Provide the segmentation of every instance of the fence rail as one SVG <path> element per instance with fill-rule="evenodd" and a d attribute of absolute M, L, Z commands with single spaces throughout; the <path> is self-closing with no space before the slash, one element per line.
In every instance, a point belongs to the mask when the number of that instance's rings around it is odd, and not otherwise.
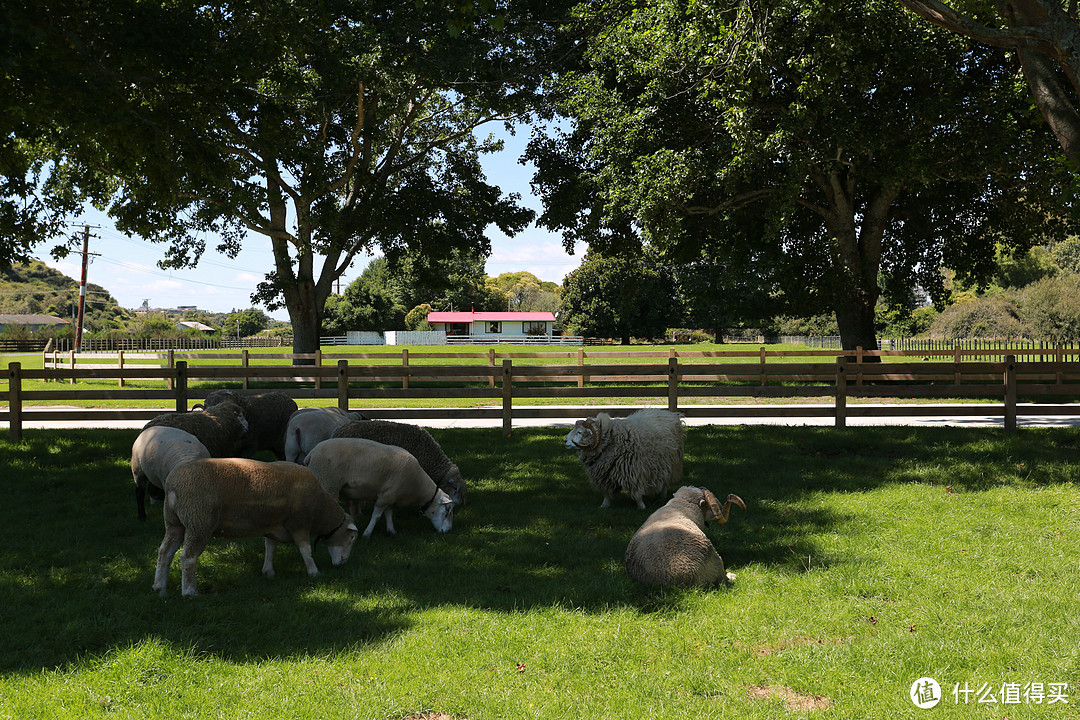
<path fill-rule="evenodd" d="M 848 398 L 988 398 L 992 403 L 947 407 L 948 414 L 1002 415 L 1006 429 L 1015 429 L 1019 411 L 1072 415 L 1080 408 L 1062 401 L 1080 396 L 1080 362 L 1062 359 L 1062 350 L 1051 360 L 1021 360 L 1012 353 L 999 360 L 956 360 L 964 351 L 954 350 L 949 361 L 871 362 L 902 351 L 856 352 L 853 357 L 841 351 L 767 352 L 763 348 L 757 352 L 725 352 L 727 359 L 754 357 L 758 362 L 707 362 L 716 352 L 671 351 L 665 362 L 583 362 L 586 356 L 594 360 L 655 358 L 656 352 L 563 352 L 558 364 L 531 364 L 495 353 L 424 353 L 427 359 L 482 358 L 487 362 L 455 365 L 410 363 L 420 353 L 322 354 L 313 357 L 284 354 L 273 358 L 318 360 L 308 365 L 254 365 L 246 352 L 240 365 L 193 365 L 174 352 L 167 366 L 123 365 L 119 367 L 57 366 L 25 370 L 19 362 L 9 363 L 6 396 L 8 410 L 0 410 L 0 421 L 7 421 L 12 439 L 21 437 L 23 420 L 30 416 L 42 420 L 70 418 L 93 420 L 151 418 L 162 410 L 103 409 L 65 410 L 35 407 L 34 403 L 80 400 L 161 400 L 181 413 L 224 382 L 240 382 L 246 391 L 252 383 L 285 383 L 283 389 L 295 398 L 328 400 L 347 410 L 354 399 L 386 401 L 392 406 L 363 410 L 371 417 L 390 419 L 433 418 L 501 418 L 504 433 L 509 433 L 514 418 L 569 418 L 580 412 L 579 408 L 515 405 L 514 400 L 546 399 L 558 403 L 573 399 L 652 399 L 692 417 L 832 417 L 840 428 L 848 417 L 897 414 L 894 407 L 847 406 Z M 713 397 L 817 397 L 831 400 L 828 406 L 745 407 L 703 406 L 679 401 Z M 405 399 L 491 400 L 491 408 L 393 408 L 392 401 Z M 24 381 L 68 382 L 117 380 L 118 389 L 25 389 Z M 945 411 L 940 405 L 905 408 L 905 414 L 936 414 Z M 123 388 L 124 381 L 159 381 L 160 388 Z M 351 364 L 350 359 L 401 359 L 400 364 Z M 552 353 L 513 353 L 519 360 L 551 359 Z M 1018 406 L 1018 397 L 1052 400 L 1044 405 Z M 633 409 L 623 406 L 594 408 L 622 415 Z M 200 360 L 232 358 L 229 354 L 203 355 Z M 805 362 L 784 362 L 794 356 Z"/>

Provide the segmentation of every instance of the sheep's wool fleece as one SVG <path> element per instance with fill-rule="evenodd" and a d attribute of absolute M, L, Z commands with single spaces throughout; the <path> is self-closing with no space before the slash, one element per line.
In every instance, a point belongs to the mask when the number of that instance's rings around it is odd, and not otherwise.
<path fill-rule="evenodd" d="M 632 494 L 637 490 L 643 495 L 661 494 L 681 478 L 682 470 L 685 430 L 680 415 L 666 410 L 647 409 L 636 412 L 625 418 L 613 419 L 604 412 L 596 416 L 600 437 L 593 447 L 577 449 L 591 484 L 600 492 L 622 490 Z"/>
<path fill-rule="evenodd" d="M 403 448 L 415 457 L 424 471 L 445 491 L 460 503 L 464 503 L 466 491 L 464 482 L 457 467 L 448 457 L 439 444 L 426 429 L 417 425 L 377 420 L 363 420 L 345 424 L 334 431 L 332 438 L 360 438 Z"/>
<path fill-rule="evenodd" d="M 664 506 L 655 511 L 634 534 L 626 550 L 624 561 L 627 574 L 636 581 L 648 585 L 687 587 L 712 585 L 720 581 L 725 575 L 723 562 L 701 526 L 704 516 L 699 504 L 701 493 L 692 488 L 683 488 Z"/>
<path fill-rule="evenodd" d="M 292 463 L 278 462 L 268 463 L 245 459 L 203 459 L 183 465 L 170 474 L 167 483 L 173 496 L 166 502 L 166 514 L 175 513 L 184 527 L 209 537 L 211 533 L 227 538 L 263 534 L 273 527 L 282 526 L 291 532 L 299 527 L 317 535 L 328 532 L 339 525 L 344 514 L 337 502 L 325 492 L 310 471 Z"/>

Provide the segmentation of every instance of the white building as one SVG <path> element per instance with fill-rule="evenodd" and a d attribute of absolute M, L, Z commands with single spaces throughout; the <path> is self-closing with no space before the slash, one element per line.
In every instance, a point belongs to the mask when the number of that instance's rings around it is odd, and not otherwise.
<path fill-rule="evenodd" d="M 552 312 L 430 312 L 426 318 L 433 329 L 445 332 L 448 338 L 459 336 L 471 336 L 474 340 L 511 342 L 524 337 L 551 339 L 555 318 Z"/>

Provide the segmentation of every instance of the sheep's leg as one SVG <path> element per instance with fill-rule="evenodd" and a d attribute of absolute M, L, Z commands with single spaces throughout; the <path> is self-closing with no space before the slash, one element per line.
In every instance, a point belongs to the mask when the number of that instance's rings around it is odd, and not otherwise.
<path fill-rule="evenodd" d="M 376 505 L 373 510 L 369 523 L 361 536 L 366 539 L 370 538 L 377 520 L 382 516 L 383 510 L 380 506 Z"/>
<path fill-rule="evenodd" d="M 636 503 L 639 510 L 645 509 L 645 504 L 642 498 L 642 494 L 632 494 L 631 497 Z"/>
<path fill-rule="evenodd" d="M 303 560 L 309 576 L 314 577 L 318 575 L 319 571 L 312 556 L 312 551 L 310 539 L 306 537 L 294 537 L 295 541 Z"/>
<path fill-rule="evenodd" d="M 603 501 L 600 507 L 601 509 L 605 509 L 610 507 L 611 501 L 613 496 L 609 493 L 605 492 Z"/>
<path fill-rule="evenodd" d="M 166 588 L 170 565 L 175 554 L 182 544 L 184 536 L 184 528 L 180 526 L 167 526 L 166 531 L 158 551 L 158 558 L 153 586 L 153 590 L 163 596 L 166 594 Z"/>
<path fill-rule="evenodd" d="M 266 578 L 275 578 L 275 573 L 273 566 L 273 557 L 277 542 L 269 537 L 264 537 L 265 552 L 262 573 Z"/>
<path fill-rule="evenodd" d="M 198 559 L 206 545 L 206 540 L 201 538 L 192 538 L 190 533 L 186 533 L 181 560 L 181 585 L 182 595 L 186 597 L 193 597 L 197 595 L 197 582 L 196 575 Z"/>
<path fill-rule="evenodd" d="M 396 530 L 394 526 L 392 517 L 393 513 L 393 508 L 389 507 L 384 511 L 386 528 L 387 534 L 392 535 L 396 535 Z"/>

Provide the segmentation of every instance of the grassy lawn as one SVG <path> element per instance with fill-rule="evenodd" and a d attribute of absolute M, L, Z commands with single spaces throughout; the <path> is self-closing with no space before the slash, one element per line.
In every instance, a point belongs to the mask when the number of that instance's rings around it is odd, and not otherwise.
<path fill-rule="evenodd" d="M 20 445 L 0 437 L 0 638 L 0 718 L 652 718 L 1011 718 L 1080 717 L 1080 490 L 1080 439 L 1073 429 L 1026 430 L 1009 436 L 997 429 L 693 427 L 688 430 L 685 481 L 744 497 L 748 508 L 709 534 L 737 579 L 733 589 L 657 590 L 634 585 L 621 568 L 625 545 L 646 514 L 621 497 L 605 512 L 558 428 L 518 430 L 505 440 L 494 430 L 433 430 L 469 483 L 469 505 L 456 514 L 454 531 L 439 537 L 422 517 L 400 512 L 398 536 L 359 541 L 347 566 L 333 569 L 322 547 L 314 555 L 324 574 L 310 580 L 294 547 L 278 550 L 276 580 L 261 578 L 262 540 L 213 541 L 200 560 L 200 598 L 182 600 L 176 560 L 165 600 L 150 591 L 161 521 L 137 522 L 127 461 L 135 431 L 29 431 Z M 1002 686 L 1065 683 L 1069 704 L 1002 703 Z M 908 698 L 911 683 L 924 675 L 938 679 L 945 697 L 934 711 L 918 710 Z M 953 690 L 996 692 L 998 705 L 956 702 Z"/>

